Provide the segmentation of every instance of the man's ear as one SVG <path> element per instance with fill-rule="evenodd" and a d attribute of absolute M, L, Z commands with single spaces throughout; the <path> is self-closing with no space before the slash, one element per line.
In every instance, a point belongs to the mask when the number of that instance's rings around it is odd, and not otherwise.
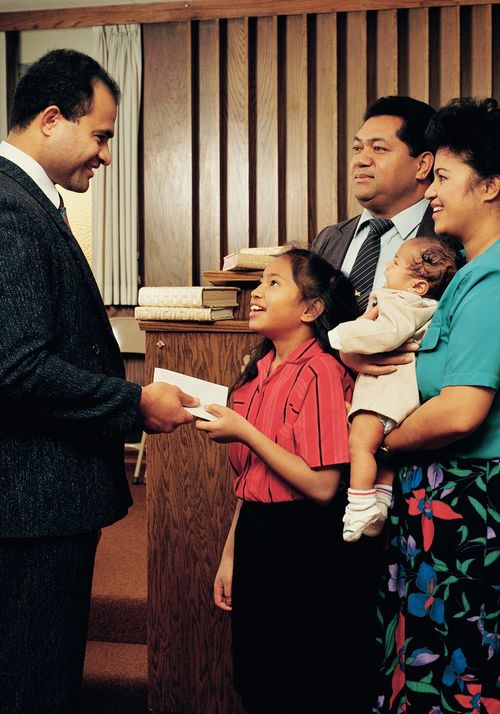
<path fill-rule="evenodd" d="M 500 194 L 500 176 L 493 176 L 482 180 L 483 188 L 483 193 L 482 197 L 484 201 L 492 201 L 498 198 Z"/>
<path fill-rule="evenodd" d="M 47 136 L 50 135 L 53 130 L 57 125 L 63 118 L 61 113 L 59 109 L 56 105 L 51 105 L 42 111 L 40 117 L 40 124 L 42 132 Z"/>
<path fill-rule="evenodd" d="M 427 280 L 418 278 L 420 279 L 415 279 L 412 283 L 411 287 L 412 291 L 419 295 L 424 296 L 427 294 L 430 288 L 429 282 Z"/>
<path fill-rule="evenodd" d="M 309 301 L 302 315 L 302 322 L 312 322 L 318 318 L 324 311 L 325 307 L 323 300 L 319 298 L 316 298 L 310 301 Z"/>
<path fill-rule="evenodd" d="M 432 169 L 434 161 L 434 157 L 431 152 L 425 151 L 418 157 L 416 178 L 419 180 L 425 180 L 429 175 Z"/>

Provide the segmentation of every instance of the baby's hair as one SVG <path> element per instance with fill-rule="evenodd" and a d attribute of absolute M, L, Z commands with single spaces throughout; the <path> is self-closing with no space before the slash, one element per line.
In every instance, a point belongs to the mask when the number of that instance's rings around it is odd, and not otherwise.
<path fill-rule="evenodd" d="M 325 307 L 323 312 L 311 325 L 314 337 L 327 353 L 336 354 L 330 345 L 328 338 L 328 332 L 342 322 L 353 320 L 358 316 L 358 308 L 351 282 L 344 274 L 318 255 L 306 249 L 293 247 L 282 255 L 290 260 L 293 279 L 305 300 L 321 299 Z M 233 388 L 239 387 L 255 378 L 257 374 L 257 362 L 273 349 L 273 343 L 269 338 L 265 338 L 252 352 L 248 363 Z"/>
<path fill-rule="evenodd" d="M 427 237 L 421 236 L 412 240 L 411 245 L 415 242 L 415 249 L 412 255 L 412 262 L 408 270 L 412 277 L 425 279 L 429 285 L 429 289 L 425 296 L 436 299 L 441 297 L 450 281 L 465 262 L 461 254 L 448 242 L 440 238 L 431 236 Z"/>

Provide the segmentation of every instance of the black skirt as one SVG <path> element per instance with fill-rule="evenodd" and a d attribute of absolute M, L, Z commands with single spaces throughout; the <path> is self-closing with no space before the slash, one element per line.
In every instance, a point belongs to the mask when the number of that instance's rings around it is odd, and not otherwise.
<path fill-rule="evenodd" d="M 373 683 L 378 667 L 373 646 L 374 640 L 376 593 L 380 548 L 380 539 L 361 539 L 360 544 L 346 544 L 342 539 L 342 519 L 346 499 L 341 495 L 325 508 L 307 500 L 275 504 L 244 502 L 236 529 L 233 583 L 233 651 L 234 681 L 246 710 L 255 714 L 346 712 L 353 714 L 369 713 L 373 701 Z"/>

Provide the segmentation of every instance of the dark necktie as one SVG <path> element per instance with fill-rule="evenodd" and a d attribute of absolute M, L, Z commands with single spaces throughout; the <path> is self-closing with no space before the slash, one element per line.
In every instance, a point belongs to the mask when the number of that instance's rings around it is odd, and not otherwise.
<path fill-rule="evenodd" d="M 61 216 L 69 229 L 70 230 L 71 230 L 69 222 L 67 215 L 67 211 L 61 194 L 59 194 L 60 200 L 59 207 L 58 209 Z"/>
<path fill-rule="evenodd" d="M 394 225 L 391 219 L 376 219 L 374 218 L 369 221 L 369 231 L 368 235 L 361 246 L 349 276 L 354 288 L 359 308 L 361 312 L 365 312 L 368 302 L 368 298 L 373 286 L 373 282 L 380 253 L 381 235 L 385 234 Z"/>

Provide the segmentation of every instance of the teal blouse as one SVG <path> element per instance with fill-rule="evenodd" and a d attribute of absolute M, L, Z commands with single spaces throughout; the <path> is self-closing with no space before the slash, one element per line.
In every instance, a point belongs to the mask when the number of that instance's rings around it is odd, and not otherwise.
<path fill-rule="evenodd" d="M 466 458 L 500 458 L 500 402 L 498 392 L 500 380 L 500 240 L 497 240 L 492 246 L 463 267 L 452 280 L 441 299 L 419 351 L 417 362 L 417 378 L 422 402 L 438 395 L 444 386 L 481 386 L 496 389 L 496 396 L 486 419 L 473 434 L 447 447 L 448 455 Z M 462 409 L 468 409 L 465 402 Z"/>

